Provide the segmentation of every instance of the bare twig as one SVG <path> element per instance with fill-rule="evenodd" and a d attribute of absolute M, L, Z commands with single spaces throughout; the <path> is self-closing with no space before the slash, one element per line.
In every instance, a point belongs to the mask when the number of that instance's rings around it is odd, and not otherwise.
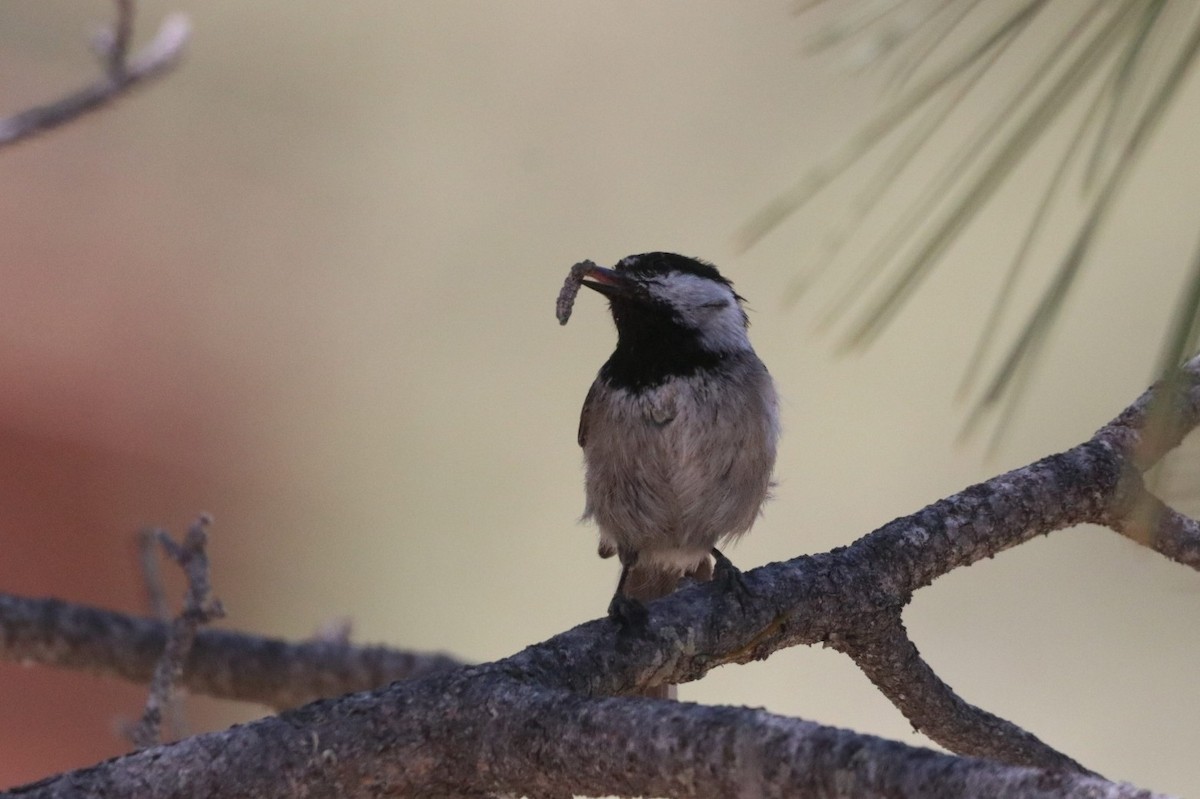
<path fill-rule="evenodd" d="M 84 114 L 105 106 L 147 80 L 161 76 L 176 66 L 181 59 L 190 35 L 190 20 L 182 14 L 173 14 L 165 18 L 156 35 L 141 51 L 129 57 L 128 51 L 132 32 L 133 0 L 117 0 L 117 21 L 103 43 L 102 52 L 105 74 L 102 79 L 49 104 L 31 108 L 0 120 L 0 147 L 7 146 L 74 120 Z"/>
<path fill-rule="evenodd" d="M 156 531 L 154 536 L 169 557 L 179 565 L 187 577 L 188 587 L 182 610 L 171 625 L 171 631 L 151 682 L 151 688 L 141 722 L 132 732 L 134 744 L 143 748 L 159 743 L 163 714 L 171 715 L 176 704 L 175 692 L 200 626 L 225 615 L 221 602 L 213 596 L 210 582 L 208 557 L 206 552 L 207 528 L 212 522 L 209 516 L 203 515 L 189 528 L 182 545 L 175 543 L 165 531 Z"/>
<path fill-rule="evenodd" d="M 163 622 L 170 622 L 171 614 L 160 566 L 160 530 L 141 530 L 137 540 L 139 561 L 147 597 L 147 605 L 153 616 Z M 173 691 L 163 704 L 163 714 L 168 736 L 172 738 L 180 738 L 190 733 L 186 719 L 183 702 L 179 701 L 178 693 Z M 128 734 L 129 739 L 138 745 L 141 725 L 131 725 Z"/>
<path fill-rule="evenodd" d="M 110 41 L 105 51 L 101 53 L 107 56 L 107 72 L 111 80 L 119 80 L 123 77 L 126 70 L 126 62 L 133 33 L 133 24 L 135 9 L 133 0 L 115 0 L 117 8 L 117 19 L 110 36 Z"/>
<path fill-rule="evenodd" d="M 151 529 L 140 531 L 137 542 L 139 562 L 146 591 L 148 608 L 154 617 L 163 621 L 169 621 L 171 616 L 165 593 L 165 589 L 159 564 L 159 531 Z"/>

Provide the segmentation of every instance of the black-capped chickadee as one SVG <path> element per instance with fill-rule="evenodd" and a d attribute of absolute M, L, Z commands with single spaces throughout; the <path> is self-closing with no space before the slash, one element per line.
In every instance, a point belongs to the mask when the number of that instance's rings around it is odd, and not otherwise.
<path fill-rule="evenodd" d="M 627 624 L 645 619 L 644 602 L 673 592 L 684 576 L 703 581 L 713 576 L 710 554 L 717 559 L 717 577 L 738 577 L 737 572 L 715 547 L 750 530 L 770 489 L 779 431 L 776 394 L 772 379 L 749 343 L 743 300 L 712 264 L 671 253 L 657 252 L 626 257 L 611 270 L 586 262 L 572 270 L 572 279 L 608 297 L 619 338 L 615 350 L 601 368 L 584 402 L 577 437 L 586 459 L 586 518 L 594 519 L 600 530 L 600 557 L 618 556 L 623 568 L 608 615 Z M 560 299 L 560 320 L 566 322 Z"/>

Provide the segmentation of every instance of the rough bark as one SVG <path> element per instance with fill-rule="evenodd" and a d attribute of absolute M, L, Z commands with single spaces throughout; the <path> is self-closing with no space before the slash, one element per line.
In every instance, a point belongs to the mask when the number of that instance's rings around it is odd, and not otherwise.
<path fill-rule="evenodd" d="M 646 628 L 635 633 L 605 620 L 590 622 L 495 663 L 433 675 L 369 692 L 314 703 L 249 725 L 158 747 L 19 789 L 13 795 L 53 797 L 126 793 L 148 796 L 264 796 L 284 792 L 323 796 L 477 795 L 507 791 L 538 796 L 603 793 L 690 796 L 1150 796 L 1134 788 L 1107 783 L 1021 728 L 961 701 L 921 660 L 900 622 L 900 611 L 918 589 L 942 574 L 1041 535 L 1084 522 L 1104 524 L 1194 568 L 1197 526 L 1149 495 L 1140 475 L 1194 427 L 1200 414 L 1200 363 L 1197 357 L 1157 395 L 1151 390 L 1089 440 L 1070 450 L 988 480 L 870 533 L 850 546 L 745 572 L 744 591 L 726 593 L 713 583 L 689 587 L 650 606 Z M 760 659 L 785 646 L 819 643 L 845 651 L 922 731 L 953 750 L 991 759 L 956 758 L 748 709 L 714 708 L 618 696 L 651 685 L 695 680 L 717 665 Z"/>

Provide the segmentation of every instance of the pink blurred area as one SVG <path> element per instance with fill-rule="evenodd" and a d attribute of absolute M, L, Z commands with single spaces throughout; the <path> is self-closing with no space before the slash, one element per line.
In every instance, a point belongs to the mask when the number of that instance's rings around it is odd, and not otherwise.
<path fill-rule="evenodd" d="M 155 463 L 86 441 L 87 429 L 75 430 L 72 438 L 29 433 L 6 426 L 0 433 L 0 527 L 8 556 L 0 560 L 0 583 L 5 591 L 32 597 L 50 596 L 137 613 L 145 612 L 144 591 L 138 577 L 132 531 L 155 514 L 164 520 L 177 515 L 197 488 L 195 477 L 168 464 Z M 0 701 L 10 722 L 0 726 L 0 784 L 13 785 L 68 768 L 84 766 L 130 749 L 119 729 L 122 721 L 135 721 L 146 694 L 145 687 L 78 672 L 0 663 Z M 177 580 L 171 579 L 172 595 L 178 597 Z M 15 415 L 5 415 L 5 423 L 10 425 Z"/>
<path fill-rule="evenodd" d="M 268 380 L 257 380 L 245 358 L 227 357 L 209 332 L 222 316 L 205 285 L 212 253 L 189 243 L 190 220 L 178 184 L 163 170 L 131 168 L 123 160 L 129 139 L 115 147 L 110 135 L 121 138 L 120 109 L 161 99 L 168 88 L 155 85 L 113 109 L 0 154 L 0 220 L 2 308 L 0 315 L 0 516 L 0 590 L 26 596 L 57 598 L 142 614 L 147 607 L 133 543 L 139 528 L 162 525 L 178 535 L 201 511 L 229 520 L 241 516 L 246 474 L 254 468 L 252 421 L 272 392 Z M 0 786 L 13 785 L 129 751 L 120 724 L 138 718 L 147 689 L 98 676 L 4 663 L 0 665 L 0 702 L 7 720 L 0 730 Z M 5 75 L 28 75 L 48 93 L 58 77 L 59 92 L 85 76 L 66 77 L 40 62 L 12 59 L 2 64 Z M 172 604 L 182 595 L 177 576 L 169 576 Z M 226 555 L 223 578 L 235 570 Z M 118 116 L 115 129 L 100 116 Z M 243 354 L 253 353 L 255 343 L 247 340 Z"/>

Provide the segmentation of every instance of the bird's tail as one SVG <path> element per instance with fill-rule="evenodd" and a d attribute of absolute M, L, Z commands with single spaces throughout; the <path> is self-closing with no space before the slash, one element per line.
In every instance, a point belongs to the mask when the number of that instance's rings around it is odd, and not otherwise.
<path fill-rule="evenodd" d="M 621 592 L 624 596 L 642 603 L 646 603 L 673 593 L 686 578 L 696 582 L 705 582 L 712 579 L 713 567 L 710 559 L 707 555 L 696 566 L 682 574 L 675 570 L 665 570 L 660 566 L 649 564 L 645 565 L 635 564 L 625 577 Z M 656 698 L 676 698 L 677 690 L 675 685 L 665 683 L 636 691 L 635 695 Z"/>

